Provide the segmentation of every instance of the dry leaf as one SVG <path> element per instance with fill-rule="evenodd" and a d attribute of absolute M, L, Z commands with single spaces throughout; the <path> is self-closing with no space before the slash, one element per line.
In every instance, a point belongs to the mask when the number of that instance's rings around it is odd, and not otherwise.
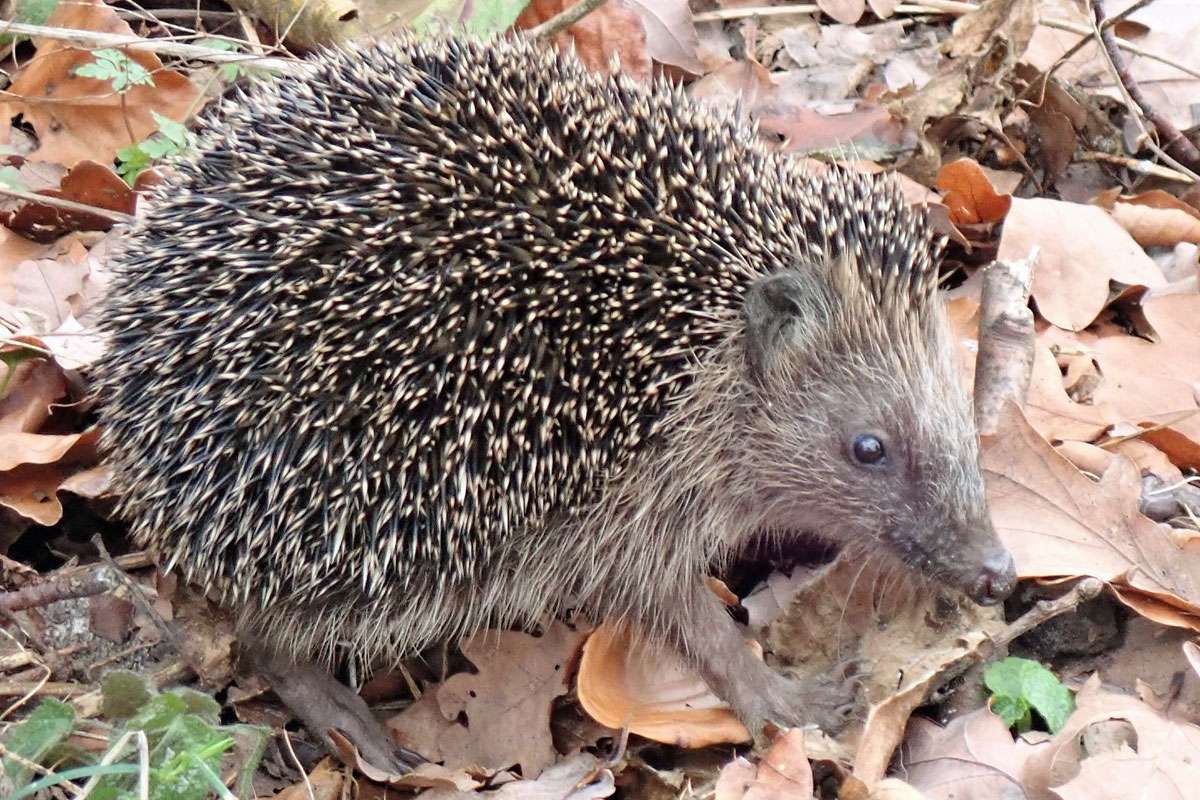
<path fill-rule="evenodd" d="M 152 75 L 154 86 L 133 86 L 123 95 L 117 93 L 109 80 L 78 76 L 75 69 L 95 60 L 89 49 L 79 49 L 60 39 L 35 38 L 36 56 L 17 71 L 6 93 L 6 115 L 22 114 L 38 133 L 39 145 L 28 157 L 72 166 L 87 159 L 104 164 L 113 161 L 118 149 L 145 139 L 159 128 L 151 110 L 179 122 L 199 107 L 200 92 L 183 74 L 166 69 L 152 52 L 127 50 L 126 55 Z M 132 36 L 132 31 L 112 8 L 97 0 L 76 0 L 60 3 L 45 24 L 50 27 L 93 31 Z"/>
<path fill-rule="evenodd" d="M 646 39 L 646 53 L 656 62 L 675 66 L 694 74 L 702 74 L 705 69 L 699 58 L 699 39 L 687 0 L 628 0 L 629 5 L 641 17 Z"/>
<path fill-rule="evenodd" d="M 647 33 L 639 12 L 621 0 L 611 0 L 553 38 L 554 45 L 565 52 L 572 52 L 592 71 L 609 74 L 614 56 L 618 59 L 622 71 L 641 80 L 648 80 L 651 74 L 652 60 L 647 50 Z M 515 27 L 519 29 L 531 28 L 548 20 L 573 4 L 573 0 L 533 0 L 516 20 Z"/>
<path fill-rule="evenodd" d="M 626 628 L 607 622 L 594 632 L 585 644 L 577 682 L 577 692 L 580 703 L 590 716 L 601 724 L 614 729 L 628 728 L 630 732 L 657 741 L 684 747 L 704 747 L 712 744 L 750 741 L 750 735 L 729 708 L 679 656 L 672 651 L 633 640 Z"/>
<path fill-rule="evenodd" d="M 1110 300 L 1110 280 L 1130 286 L 1158 287 L 1166 283 L 1158 266 L 1109 215 L 1097 207 L 1046 199 L 1014 199 L 1005 221 L 997 256 L 999 260 L 1026 258 L 1034 245 L 1040 249 L 1040 257 L 1033 276 L 1032 295 L 1042 316 L 1056 326 L 1071 330 L 1082 330 L 1093 322 Z"/>
<path fill-rule="evenodd" d="M 800 730 L 792 729 L 779 734 L 756 766 L 739 756 L 724 766 L 716 780 L 714 800 L 788 800 L 812 797 L 814 789 L 813 773 L 806 754 L 804 733 Z"/>
<path fill-rule="evenodd" d="M 1013 203 L 1010 195 L 997 193 L 990 180 L 976 161 L 969 158 L 962 158 L 943 166 L 937 177 L 936 186 L 944 192 L 942 201 L 950 210 L 951 221 L 958 224 L 996 223 L 1004 219 Z"/>
<path fill-rule="evenodd" d="M 330 758 L 323 758 L 305 779 L 276 794 L 274 800 L 338 800 L 341 794 L 344 778 L 343 770 L 333 763 Z"/>
<path fill-rule="evenodd" d="M 1009 797 L 1020 785 L 1020 776 L 1030 748 L 1014 740 L 1005 723 L 986 707 L 955 718 L 944 727 L 924 717 L 914 717 L 910 722 L 900 754 L 900 769 L 907 782 L 929 800 L 990 800 Z"/>
<path fill-rule="evenodd" d="M 1094 576 L 1194 612 L 1200 596 L 1200 547 L 1181 548 L 1163 528 L 1137 512 L 1142 483 L 1136 467 L 1126 458 L 1116 458 L 1097 484 L 1088 479 L 1040 437 L 1014 406 L 1009 405 L 997 435 L 984 438 L 982 460 L 988 485 L 989 504 L 996 529 L 1015 557 L 1019 576 L 1025 577 Z"/>
<path fill-rule="evenodd" d="M 567 692 L 569 670 L 587 633 L 556 622 L 540 637 L 513 631 L 482 631 L 462 645 L 462 652 L 479 671 L 452 675 L 437 689 L 427 691 L 419 701 L 386 723 L 398 743 L 433 760 L 444 761 L 447 766 L 474 765 L 489 769 L 503 769 L 519 763 L 524 777 L 533 777 L 557 759 L 548 726 L 553 699 Z"/>
<path fill-rule="evenodd" d="M 1132 796 L 1166 800 L 1192 798 L 1200 782 L 1200 726 L 1171 720 L 1138 699 L 1102 688 L 1099 675 L 1093 675 L 1076 696 L 1076 710 L 1051 742 L 1032 750 L 1026 764 L 1023 782 L 1031 798 L 1073 800 L 1126 800 Z M 1133 729 L 1135 751 L 1127 744 L 1115 744 L 1111 750 L 1098 752 L 1094 738 L 1086 751 L 1082 743 L 1093 726 L 1106 724 L 1111 720 L 1121 720 Z"/>

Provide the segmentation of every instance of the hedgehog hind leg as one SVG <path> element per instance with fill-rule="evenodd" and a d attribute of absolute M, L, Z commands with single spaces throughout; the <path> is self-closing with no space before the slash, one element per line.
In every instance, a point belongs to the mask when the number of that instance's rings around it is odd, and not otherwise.
<path fill-rule="evenodd" d="M 296 661 L 259 642 L 248 642 L 244 646 L 254 669 L 269 681 L 272 688 L 287 707 L 308 729 L 332 755 L 344 761 L 346 756 L 329 735 L 334 728 L 357 749 L 360 759 L 376 769 L 395 775 L 405 774 L 427 760 L 418 754 L 395 744 L 360 696 L 320 666 L 312 662 Z"/>

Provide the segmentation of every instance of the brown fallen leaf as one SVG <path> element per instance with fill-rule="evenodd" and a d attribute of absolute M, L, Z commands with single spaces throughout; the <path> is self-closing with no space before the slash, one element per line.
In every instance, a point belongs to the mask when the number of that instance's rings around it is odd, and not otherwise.
<path fill-rule="evenodd" d="M 794 798 L 810 798 L 814 790 L 814 779 L 805 748 L 805 738 L 802 731 L 794 729 L 780 733 L 756 765 L 739 756 L 724 766 L 718 776 L 714 789 L 714 800 L 790 800 Z"/>
<path fill-rule="evenodd" d="M 957 224 L 995 223 L 1003 220 L 1011 207 L 1012 199 L 1011 195 L 998 193 L 987 175 L 975 160 L 968 158 L 961 158 L 942 167 L 937 177 L 936 186 L 944 192 L 942 201 L 950 210 L 951 221 Z"/>
<path fill-rule="evenodd" d="M 1052 741 L 1032 750 L 1025 764 L 1022 779 L 1029 797 L 1038 800 L 1126 800 L 1132 796 L 1167 800 L 1191 798 L 1200 784 L 1200 727 L 1186 722 L 1171 720 L 1138 699 L 1103 688 L 1098 674 L 1093 674 L 1076 696 L 1076 709 Z M 1119 720 L 1132 728 L 1133 747 L 1119 740 L 1104 748 L 1101 741 L 1087 735 L 1089 731 L 1112 720 Z"/>
<path fill-rule="evenodd" d="M 324 758 L 314 768 L 305 779 L 287 788 L 275 795 L 275 800 L 338 800 L 341 794 L 344 781 L 344 773 L 330 758 Z"/>
<path fill-rule="evenodd" d="M 1135 424 L 1168 422 L 1168 428 L 1200 446 L 1200 413 L 1186 413 L 1200 411 L 1200 339 L 1200 294 L 1186 293 L 1148 297 L 1140 306 L 1141 313 L 1149 327 L 1145 334 L 1154 340 L 1131 335 L 1114 326 L 1099 327 L 1099 336 L 1087 338 L 1105 380 L 1095 389 L 1095 403 L 1112 405 L 1120 415 L 1121 420 Z"/>
<path fill-rule="evenodd" d="M 1165 529 L 1137 512 L 1142 483 L 1136 466 L 1123 456 L 1115 459 L 1097 483 L 1088 479 L 1038 435 L 1015 406 L 1009 405 L 998 434 L 984 438 L 981 458 L 988 486 L 989 505 L 997 531 L 1014 556 L 1020 577 L 1094 576 L 1134 592 L 1143 594 L 1194 613 L 1200 600 L 1200 546 L 1181 547 Z"/>
<path fill-rule="evenodd" d="M 1020 778 L 1030 747 L 1014 740 L 1005 723 L 986 707 L 956 717 L 944 727 L 924 717 L 914 717 L 910 722 L 900 754 L 900 769 L 907 782 L 929 800 L 988 800 L 1009 796 L 1020 784 Z"/>
<path fill-rule="evenodd" d="M 617 0 L 606 3 L 554 37 L 554 45 L 564 51 L 573 52 L 590 70 L 608 75 L 614 55 L 618 58 L 622 71 L 640 80 L 648 80 L 652 71 L 652 60 L 647 50 L 647 32 L 641 17 L 635 9 Z M 518 29 L 528 29 L 547 21 L 573 4 L 572 0 L 533 0 L 518 17 L 513 26 Z"/>
<path fill-rule="evenodd" d="M 671 651 L 635 641 L 624 627 L 607 622 L 593 632 L 584 645 L 577 682 L 577 692 L 580 703 L 588 714 L 599 723 L 613 729 L 627 728 L 632 733 L 657 741 L 683 747 L 702 747 L 722 743 L 749 742 L 750 736 L 730 709 L 680 657 Z"/>
<path fill-rule="evenodd" d="M 1131 286 L 1157 287 L 1166 284 L 1161 272 L 1155 263 L 1113 218 L 1098 207 L 1039 198 L 1031 199 L 1014 198 L 1005 222 L 997 255 L 998 259 L 1018 259 L 1026 257 L 1034 245 L 1040 247 L 1040 258 L 1033 277 L 1032 295 L 1042 316 L 1053 325 L 1070 330 L 1080 330 L 1091 324 L 1110 300 L 1110 281 Z"/>
<path fill-rule="evenodd" d="M 653 61 L 677 67 L 693 74 L 702 74 L 705 68 L 699 57 L 699 39 L 687 0 L 627 0 L 630 7 L 641 17 L 646 38 L 646 52 Z"/>
<path fill-rule="evenodd" d="M 78 162 L 63 179 L 60 187 L 41 190 L 37 193 L 47 197 L 64 199 L 101 209 L 133 214 L 136 206 L 136 196 L 129 186 L 108 167 L 88 160 Z M 64 209 L 34 202 L 26 202 L 14 213 L 0 216 L 1 223 L 35 241 L 49 242 L 69 232 L 85 230 L 109 230 L 114 224 L 109 216 Z"/>
<path fill-rule="evenodd" d="M 1200 211 L 1165 191 L 1156 189 L 1132 195 L 1121 195 L 1117 189 L 1102 194 L 1095 199 L 1096 204 L 1108 210 L 1116 221 L 1129 232 L 1138 243 L 1144 246 L 1173 246 L 1181 242 L 1200 244 Z"/>
<path fill-rule="evenodd" d="M 13 432 L 0 433 L 0 504 L 41 525 L 54 525 L 62 516 L 63 508 L 56 495 L 64 481 L 82 467 L 94 465 L 97 459 L 98 430 L 92 429 L 83 433 L 60 435 Z"/>
<path fill-rule="evenodd" d="M 519 764 L 524 777 L 534 777 L 558 758 L 550 734 L 550 713 L 554 699 L 567 692 L 570 669 L 588 632 L 585 628 L 574 629 L 556 621 L 540 637 L 513 631 L 484 631 L 474 635 L 462 645 L 462 653 L 478 668 L 476 673 L 460 673 L 449 677 L 439 688 L 427 690 L 420 700 L 386 723 L 397 743 L 449 767 L 472 765 L 491 770 L 502 769 Z"/>
<path fill-rule="evenodd" d="M 151 110 L 179 122 L 202 105 L 200 92 L 184 75 L 164 68 L 157 56 L 147 51 L 130 51 L 125 54 L 153 76 L 154 86 L 135 85 L 122 95 L 114 91 L 111 81 L 77 75 L 76 69 L 95 60 L 91 50 L 78 48 L 63 40 L 35 37 L 36 55 L 15 74 L 5 94 L 3 117 L 21 114 L 37 131 L 39 144 L 29 158 L 72 166 L 87 159 L 104 164 L 113 161 L 119 148 L 142 141 L 159 128 Z M 45 24 L 50 27 L 103 32 L 131 36 L 133 32 L 111 7 L 98 0 L 76 0 L 58 5 Z"/>

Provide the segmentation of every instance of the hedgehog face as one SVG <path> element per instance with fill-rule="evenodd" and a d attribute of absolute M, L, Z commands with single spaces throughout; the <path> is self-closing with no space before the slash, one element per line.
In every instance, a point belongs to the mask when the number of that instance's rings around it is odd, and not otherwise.
<path fill-rule="evenodd" d="M 754 505 L 763 515 L 762 527 L 805 531 L 844 545 L 859 545 L 867 554 L 886 552 L 933 581 L 954 585 L 980 604 L 998 603 L 1016 584 L 1012 559 L 995 534 L 988 515 L 970 406 L 947 354 L 954 352 L 940 310 L 881 329 L 855 330 L 864 324 L 863 310 L 814 270 L 780 273 L 758 281 L 747 293 L 745 314 L 747 374 L 753 401 L 748 406 L 745 463 Z"/>

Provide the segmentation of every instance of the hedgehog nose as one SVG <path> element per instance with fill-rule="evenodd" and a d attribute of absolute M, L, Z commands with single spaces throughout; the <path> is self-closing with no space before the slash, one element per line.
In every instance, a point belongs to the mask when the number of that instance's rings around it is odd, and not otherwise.
<path fill-rule="evenodd" d="M 1014 559 L 1005 549 L 986 557 L 981 566 L 980 572 L 972 587 L 971 598 L 980 605 L 993 605 L 1002 601 L 1014 590 L 1017 580 Z"/>

